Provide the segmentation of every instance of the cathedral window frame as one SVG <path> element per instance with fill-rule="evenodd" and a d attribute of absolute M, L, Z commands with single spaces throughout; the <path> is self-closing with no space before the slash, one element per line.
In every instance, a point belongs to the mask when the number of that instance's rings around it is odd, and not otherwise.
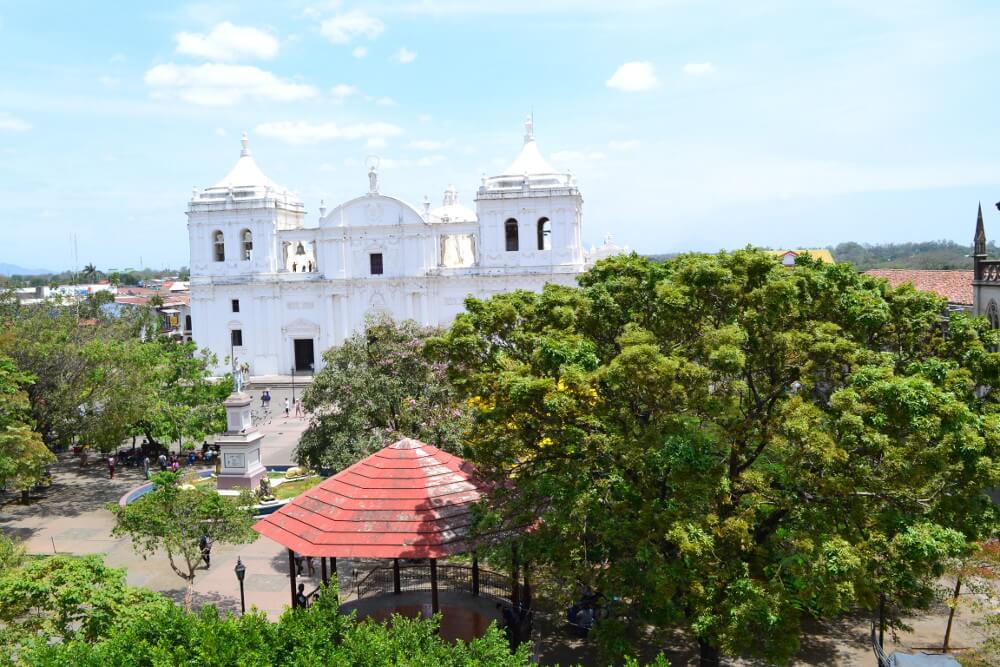
<path fill-rule="evenodd" d="M 551 221 L 548 217 L 544 216 L 537 220 L 537 249 L 541 251 L 546 251 L 551 249 L 551 240 L 552 228 Z"/>
<path fill-rule="evenodd" d="M 212 235 L 213 258 L 215 262 L 225 262 L 225 237 L 222 230 L 215 230 Z"/>
<path fill-rule="evenodd" d="M 504 226 L 505 250 L 508 252 L 515 252 L 519 251 L 519 236 L 518 221 L 514 218 L 509 218 L 505 221 Z"/>
<path fill-rule="evenodd" d="M 384 275 L 384 256 L 382 252 L 373 252 L 369 254 L 369 263 L 370 275 Z"/>
<path fill-rule="evenodd" d="M 251 230 L 245 227 L 240 233 L 240 241 L 241 257 L 243 261 L 251 261 L 252 257 L 253 243 L 253 234 Z"/>

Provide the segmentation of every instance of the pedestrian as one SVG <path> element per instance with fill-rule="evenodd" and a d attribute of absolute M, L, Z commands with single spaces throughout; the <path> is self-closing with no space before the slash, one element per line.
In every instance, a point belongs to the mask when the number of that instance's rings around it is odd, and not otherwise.
<path fill-rule="evenodd" d="M 268 387 L 263 391 L 261 399 L 263 408 L 269 408 L 269 404 L 271 400 L 270 392 Z"/>
<path fill-rule="evenodd" d="M 301 399 L 298 399 L 295 403 L 295 417 L 303 417 L 304 413 Z"/>
<path fill-rule="evenodd" d="M 143 461 L 143 472 L 144 478 L 148 480 L 150 477 L 150 468 L 151 462 L 148 456 L 144 456 Z"/>
<path fill-rule="evenodd" d="M 314 560 L 312 556 L 306 556 L 305 560 L 307 568 L 308 574 L 310 577 L 315 576 L 315 565 Z"/>
<path fill-rule="evenodd" d="M 193 450 L 190 450 L 187 456 L 187 464 L 188 466 L 192 466 L 194 464 L 195 460 L 195 454 Z"/>
<path fill-rule="evenodd" d="M 288 397 L 285 397 L 284 402 L 284 410 L 285 416 L 287 419 L 290 415 L 290 402 Z"/>
<path fill-rule="evenodd" d="M 109 470 L 109 478 L 114 479 L 115 472 L 116 466 L 116 460 L 114 454 L 108 456 L 107 462 Z"/>
<path fill-rule="evenodd" d="M 210 566 L 210 560 L 212 543 L 207 534 L 203 534 L 199 542 L 199 546 L 202 556 L 202 558 L 205 564 L 207 570 Z"/>
<path fill-rule="evenodd" d="M 298 608 L 306 608 L 308 605 L 308 600 L 304 592 L 304 584 L 299 582 L 298 586 L 298 590 L 295 597 L 295 603 Z"/>
<path fill-rule="evenodd" d="M 175 473 L 179 471 L 180 464 L 178 459 L 176 455 L 172 455 L 171 460 L 170 467 L 171 471 Z"/>
<path fill-rule="evenodd" d="M 167 458 L 165 454 L 161 452 L 158 458 L 158 463 L 162 472 L 167 471 Z"/>
<path fill-rule="evenodd" d="M 296 569 L 299 576 L 303 575 L 303 571 L 304 559 L 301 554 L 296 553 L 294 557 Z"/>

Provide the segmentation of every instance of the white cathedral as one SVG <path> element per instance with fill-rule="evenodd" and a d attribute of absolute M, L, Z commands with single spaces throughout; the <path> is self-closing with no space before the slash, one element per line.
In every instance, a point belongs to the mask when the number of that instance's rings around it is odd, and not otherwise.
<path fill-rule="evenodd" d="M 227 372 L 231 358 L 249 366 L 251 376 L 309 373 L 322 367 L 322 352 L 345 341 L 372 314 L 387 314 L 398 320 L 411 319 L 425 325 L 447 325 L 462 309 L 466 296 L 484 297 L 519 289 L 540 291 L 545 283 L 575 285 L 575 277 L 598 259 L 624 251 L 609 241 L 585 253 L 581 235 L 583 201 L 574 176 L 554 170 L 540 154 L 529 117 L 520 154 L 499 176 L 484 177 L 475 197 L 475 211 L 461 204 L 454 186 L 446 189 L 442 206 L 432 209 L 426 197 L 421 211 L 380 191 L 376 168 L 369 170 L 369 191 L 328 211 L 320 204 L 318 226 L 306 226 L 304 205 L 292 192 L 268 179 L 254 161 L 244 134 L 240 158 L 227 176 L 214 186 L 194 193 L 187 210 L 190 250 L 192 335 L 195 342 L 218 356 L 217 373 Z"/>

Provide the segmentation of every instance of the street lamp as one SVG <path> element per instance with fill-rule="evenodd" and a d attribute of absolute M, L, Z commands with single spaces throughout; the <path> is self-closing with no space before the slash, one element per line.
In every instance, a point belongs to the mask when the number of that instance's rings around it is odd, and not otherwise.
<path fill-rule="evenodd" d="M 244 579 L 245 578 L 246 568 L 239 557 L 234 570 L 239 582 L 240 587 L 241 609 L 241 615 L 245 613 Z"/>
<path fill-rule="evenodd" d="M 291 369 L 292 398 L 291 401 L 293 405 L 295 402 L 295 366 L 292 366 Z"/>

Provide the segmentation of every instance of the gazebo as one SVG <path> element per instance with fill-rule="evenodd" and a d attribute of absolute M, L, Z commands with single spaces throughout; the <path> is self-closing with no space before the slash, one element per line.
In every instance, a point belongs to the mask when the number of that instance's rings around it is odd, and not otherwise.
<path fill-rule="evenodd" d="M 406 438 L 387 446 L 299 495 L 281 509 L 258 520 L 253 529 L 288 548 L 292 605 L 296 605 L 296 554 L 320 558 L 322 581 L 328 583 L 329 571 L 336 582 L 336 558 L 392 559 L 393 593 L 401 593 L 400 559 L 429 559 L 431 606 L 433 613 L 439 612 L 439 592 L 438 559 L 472 551 L 471 594 L 479 596 L 481 573 L 471 537 L 472 507 L 483 496 L 482 488 L 473 475 L 472 464 L 418 440 Z M 515 548 L 511 571 L 509 598 L 515 608 L 520 604 L 518 580 L 519 567 Z M 524 602 L 531 600 L 525 567 Z"/>

